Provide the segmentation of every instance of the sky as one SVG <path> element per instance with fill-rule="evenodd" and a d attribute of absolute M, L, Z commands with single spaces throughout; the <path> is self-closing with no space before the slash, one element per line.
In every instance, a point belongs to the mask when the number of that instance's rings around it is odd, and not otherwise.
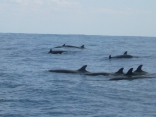
<path fill-rule="evenodd" d="M 122 36 L 145 36 L 156 37 L 156 0 L 0 0 L 0 33 L 20 33 L 55 34 L 74 34 L 95 35 L 99 35 Z"/>

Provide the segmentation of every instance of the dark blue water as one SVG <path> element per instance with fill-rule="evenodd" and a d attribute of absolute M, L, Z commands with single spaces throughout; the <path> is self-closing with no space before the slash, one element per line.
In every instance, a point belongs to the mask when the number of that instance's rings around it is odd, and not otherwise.
<path fill-rule="evenodd" d="M 99 36 L 77 35 L 65 35 L 19 34 L 0 34 L 0 91 L 0 116 L 3 117 L 74 117 L 124 117 L 156 117 L 156 78 L 139 79 L 135 80 L 109 81 L 110 77 L 98 76 L 88 76 L 75 74 L 52 73 L 45 71 L 51 69 L 67 69 L 76 70 L 84 65 L 88 65 L 87 70 L 91 72 L 97 72 L 101 71 L 106 72 L 114 72 L 123 66 L 125 72 L 132 67 L 136 69 L 138 65 L 143 64 L 143 70 L 152 74 L 156 74 L 156 54 L 155 50 L 156 44 L 156 37 L 135 37 L 113 36 Z M 65 50 L 68 52 L 60 55 L 48 54 L 49 49 L 64 44 L 68 44 L 78 46 L 85 45 L 86 49 L 80 50 L 82 49 L 60 48 L 54 50 Z M 117 55 L 122 54 L 126 51 L 133 56 L 139 56 L 139 58 L 107 60 L 109 55 Z"/>

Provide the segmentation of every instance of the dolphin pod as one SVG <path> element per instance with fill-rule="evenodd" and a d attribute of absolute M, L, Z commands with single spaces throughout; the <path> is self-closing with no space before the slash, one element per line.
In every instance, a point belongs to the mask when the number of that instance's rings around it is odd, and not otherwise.
<path fill-rule="evenodd" d="M 113 73 L 103 72 L 93 72 L 95 73 L 89 72 L 84 75 L 95 76 L 101 75 L 106 76 L 112 75 L 115 76 L 129 76 L 132 77 L 130 76 L 144 75 L 148 73 L 144 71 L 143 72 L 142 67 L 144 65 L 139 65 L 137 69 L 133 72 L 132 73 L 133 69 L 134 68 L 130 68 L 126 74 L 124 74 L 123 69 L 125 68 L 120 68 L 117 72 Z"/>
<path fill-rule="evenodd" d="M 137 69 L 133 72 L 132 73 L 133 69 L 134 68 L 130 68 L 127 73 L 122 76 L 117 77 L 109 79 L 112 80 L 132 80 L 136 79 L 149 78 L 155 78 L 153 76 L 149 76 L 145 74 L 149 74 L 141 69 L 143 65 L 139 65 Z"/>
<path fill-rule="evenodd" d="M 71 48 L 84 49 L 85 48 L 84 45 L 80 46 L 81 47 L 76 46 L 63 44 L 62 46 L 58 46 L 54 48 L 63 48 L 64 47 Z"/>
<path fill-rule="evenodd" d="M 77 70 L 73 70 L 61 69 L 47 70 L 50 72 L 65 73 L 84 73 L 85 75 L 94 76 L 100 75 L 107 76 L 109 75 L 120 76 L 118 75 L 123 76 L 129 76 L 140 75 L 144 75 L 148 73 L 144 71 L 143 72 L 142 67 L 144 65 L 139 65 L 137 69 L 133 72 L 132 73 L 133 69 L 134 68 L 130 68 L 126 74 L 124 74 L 123 69 L 125 68 L 121 68 L 116 72 L 112 73 L 104 72 L 90 72 L 86 70 L 87 65 L 85 65 L 83 66 Z"/>
<path fill-rule="evenodd" d="M 142 70 L 142 66 L 144 65 L 139 65 L 137 69 L 133 72 L 133 68 L 131 68 L 126 72 L 128 73 L 123 73 L 123 69 L 125 68 L 120 68 L 117 72 L 113 73 L 103 72 L 95 72 L 93 73 L 86 70 L 87 65 L 85 65 L 83 66 L 77 70 L 60 69 L 48 70 L 48 72 L 63 73 L 79 74 L 82 74 L 90 76 L 96 76 L 100 75 L 105 76 L 114 76 L 114 78 L 112 78 L 108 79 L 112 81 L 113 80 L 117 81 L 118 80 L 132 80 L 136 79 L 149 78 L 153 78 L 152 76 L 148 76 L 145 74 L 149 74 L 148 73 Z"/>
<path fill-rule="evenodd" d="M 109 59 L 116 58 L 139 58 L 136 56 L 128 55 L 126 50 L 123 55 L 121 55 L 113 56 L 109 55 Z"/>
<path fill-rule="evenodd" d="M 133 73 L 133 68 L 131 68 L 126 72 L 128 73 L 125 73 L 123 72 L 124 68 L 120 68 L 117 72 L 112 73 L 106 72 L 90 72 L 86 70 L 87 65 L 85 65 L 80 68 L 81 69 L 76 70 L 60 69 L 48 70 L 49 72 L 64 73 L 81 74 L 83 74 L 89 76 L 96 76 L 100 75 L 105 76 L 114 76 L 114 78 L 110 78 L 110 80 L 131 80 L 135 79 L 148 78 L 154 78 L 152 77 L 147 75 L 148 73 L 142 70 L 142 66 L 144 65 L 139 65 L 135 71 Z M 136 56 L 128 55 L 126 50 L 122 55 L 112 56 L 110 54 L 109 59 L 116 58 L 139 58 Z M 62 44 L 64 45 L 55 47 L 56 48 L 68 47 L 69 48 L 76 48 L 83 49 L 84 47 L 84 45 L 80 46 L 80 47 L 69 45 Z M 66 52 L 68 51 L 56 50 L 49 49 L 51 50 L 47 53 L 54 54 L 61 54 L 65 52 Z"/>

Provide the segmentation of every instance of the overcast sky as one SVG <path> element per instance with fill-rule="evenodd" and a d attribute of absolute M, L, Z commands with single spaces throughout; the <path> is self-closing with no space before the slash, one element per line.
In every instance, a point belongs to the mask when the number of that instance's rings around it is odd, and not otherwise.
<path fill-rule="evenodd" d="M 5 33 L 30 33 L 53 34 L 77 34 L 96 35 L 100 35 L 123 36 L 152 36 L 156 37 L 156 0 L 0 0 L 0 32 Z"/>

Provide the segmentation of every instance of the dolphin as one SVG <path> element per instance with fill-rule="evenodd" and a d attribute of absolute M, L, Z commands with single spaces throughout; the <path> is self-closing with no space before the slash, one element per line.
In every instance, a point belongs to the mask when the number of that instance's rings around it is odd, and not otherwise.
<path fill-rule="evenodd" d="M 137 75 L 144 75 L 148 73 L 144 71 L 143 72 L 142 67 L 144 65 L 139 65 L 138 67 L 133 73 Z"/>
<path fill-rule="evenodd" d="M 69 45 L 63 44 L 62 46 L 58 46 L 54 48 L 64 48 L 62 47 L 73 48 L 84 49 L 85 48 L 84 45 L 80 46 L 81 47 Z"/>
<path fill-rule="evenodd" d="M 87 73 L 88 71 L 86 69 L 87 65 L 85 65 L 80 68 L 81 69 L 75 70 L 71 70 L 61 69 L 51 70 L 47 70 L 50 72 L 63 73 Z"/>
<path fill-rule="evenodd" d="M 125 51 L 123 55 L 119 55 L 111 57 L 113 56 L 109 55 L 109 59 L 116 58 L 133 58 L 135 56 L 129 55 L 128 56 L 127 51 Z"/>
<path fill-rule="evenodd" d="M 123 70 L 125 68 L 120 68 L 118 71 L 110 75 L 118 76 L 116 75 L 124 75 Z"/>
<path fill-rule="evenodd" d="M 69 45 L 65 45 L 65 47 L 73 48 L 84 49 L 84 45 L 80 46 L 81 47 Z"/>
<path fill-rule="evenodd" d="M 123 76 L 127 76 L 130 77 L 136 75 L 132 72 L 133 70 L 133 68 L 130 68 L 126 74 Z"/>
<path fill-rule="evenodd" d="M 61 46 L 54 47 L 56 48 L 60 48 L 65 47 L 65 44 L 64 44 Z"/>
<path fill-rule="evenodd" d="M 110 73 L 102 72 L 98 72 L 94 73 L 87 73 L 84 75 L 94 76 L 103 75 L 104 76 L 108 76 L 109 74 Z"/>
<path fill-rule="evenodd" d="M 86 75 L 93 76 L 104 75 L 102 76 L 115 75 L 119 75 L 124 74 L 123 71 L 124 68 L 120 68 L 117 72 L 113 73 L 101 72 L 89 73 L 84 74 Z"/>
<path fill-rule="evenodd" d="M 61 54 L 67 51 L 53 51 L 51 48 L 50 51 L 47 53 L 54 54 Z"/>

